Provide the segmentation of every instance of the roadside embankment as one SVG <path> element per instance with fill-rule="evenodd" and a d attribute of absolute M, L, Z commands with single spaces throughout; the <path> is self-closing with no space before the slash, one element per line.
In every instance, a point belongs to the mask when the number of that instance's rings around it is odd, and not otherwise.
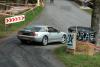
<path fill-rule="evenodd" d="M 56 56 L 60 61 L 64 63 L 66 67 L 100 67 L 100 54 L 97 54 L 93 56 L 83 55 L 80 54 L 79 56 L 79 54 L 77 55 L 70 54 L 66 52 L 66 48 L 68 47 L 64 46 L 61 46 L 63 47 L 60 47 L 56 49 L 55 50 L 54 52 Z"/>
<path fill-rule="evenodd" d="M 15 23 L 7 25 L 6 26 L 6 30 L 5 27 L 5 18 L 9 16 L 0 16 L 0 38 L 2 38 L 6 36 L 10 33 L 17 30 L 22 27 L 28 24 L 35 19 L 35 17 L 39 15 L 43 9 L 43 7 L 39 6 L 37 7 L 36 7 L 27 11 L 26 11 L 22 13 L 17 15 L 25 15 L 25 21 L 19 22 L 20 23 Z"/>

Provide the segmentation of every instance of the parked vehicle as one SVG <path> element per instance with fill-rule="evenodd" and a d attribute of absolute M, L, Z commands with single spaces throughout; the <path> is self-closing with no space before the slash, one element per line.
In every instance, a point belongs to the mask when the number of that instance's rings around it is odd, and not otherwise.
<path fill-rule="evenodd" d="M 90 28 L 88 27 L 75 26 L 72 26 L 68 28 L 68 31 L 71 32 L 77 32 L 77 40 L 84 41 L 88 41 L 92 43 L 95 43 L 96 41 L 96 37 L 95 36 L 96 32 Z"/>
<path fill-rule="evenodd" d="M 49 43 L 54 42 L 58 42 L 65 43 L 66 41 L 66 33 L 62 32 L 61 32 L 53 27 L 49 26 L 45 26 L 37 25 L 35 26 L 30 26 L 23 29 L 18 32 L 17 36 L 19 40 L 23 43 L 28 42 L 26 41 L 30 42 L 34 42 L 33 41 L 37 42 L 41 42 L 43 45 L 47 45 Z"/>

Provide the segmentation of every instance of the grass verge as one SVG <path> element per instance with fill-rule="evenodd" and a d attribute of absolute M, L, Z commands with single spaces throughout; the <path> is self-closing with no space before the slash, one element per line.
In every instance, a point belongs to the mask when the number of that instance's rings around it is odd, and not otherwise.
<path fill-rule="evenodd" d="M 24 25 L 26 25 L 34 20 L 36 16 L 40 14 L 43 8 L 42 7 L 38 7 L 33 10 L 27 11 L 29 12 L 24 13 L 26 19 L 24 19 L 26 20 L 19 23 L 17 23 L 11 24 L 11 26 L 9 30 L 12 31 L 13 31 L 19 28 Z"/>
<path fill-rule="evenodd" d="M 43 7 L 39 6 L 40 7 L 36 7 L 35 9 L 27 11 L 27 12 L 21 14 L 21 15 L 25 15 L 25 21 L 23 21 L 21 22 L 8 25 L 7 24 L 7 29 L 6 30 L 8 31 L 5 32 L 4 22 L 3 22 L 5 17 L 0 18 L 2 19 L 1 23 L 2 22 L 0 25 L 0 38 L 1 38 L 7 35 L 8 32 L 11 32 L 16 30 L 22 27 L 23 26 L 27 25 L 28 24 L 34 20 L 36 16 L 38 16 L 41 12 L 43 9 Z"/>
<path fill-rule="evenodd" d="M 98 54 L 94 56 L 78 55 L 74 55 L 66 53 L 65 49 L 67 48 L 64 46 L 62 47 L 60 47 L 56 49 L 55 50 L 54 52 L 58 59 L 64 63 L 66 67 L 100 67 L 100 54 Z"/>
<path fill-rule="evenodd" d="M 92 15 L 92 9 L 82 9 L 85 11 L 91 15 Z"/>

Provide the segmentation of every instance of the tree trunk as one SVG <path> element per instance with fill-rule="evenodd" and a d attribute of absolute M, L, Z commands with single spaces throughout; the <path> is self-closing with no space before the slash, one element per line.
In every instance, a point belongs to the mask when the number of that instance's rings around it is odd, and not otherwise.
<path fill-rule="evenodd" d="M 91 28 L 96 31 L 97 35 L 96 33 L 97 42 L 97 44 L 99 40 L 98 40 L 100 36 L 100 0 L 94 0 L 93 4 L 94 3 L 93 11 L 91 24 Z M 98 36 L 99 36 L 99 37 L 98 38 Z"/>

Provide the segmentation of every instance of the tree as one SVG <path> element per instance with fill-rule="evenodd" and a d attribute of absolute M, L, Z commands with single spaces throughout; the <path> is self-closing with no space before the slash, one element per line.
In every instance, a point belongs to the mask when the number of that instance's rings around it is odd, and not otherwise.
<path fill-rule="evenodd" d="M 98 39 L 98 34 L 100 37 L 100 0 L 93 0 L 94 6 L 93 7 L 93 11 L 91 24 L 91 28 L 96 31 L 96 35 L 97 39 Z M 98 44 L 98 40 L 97 41 Z"/>

